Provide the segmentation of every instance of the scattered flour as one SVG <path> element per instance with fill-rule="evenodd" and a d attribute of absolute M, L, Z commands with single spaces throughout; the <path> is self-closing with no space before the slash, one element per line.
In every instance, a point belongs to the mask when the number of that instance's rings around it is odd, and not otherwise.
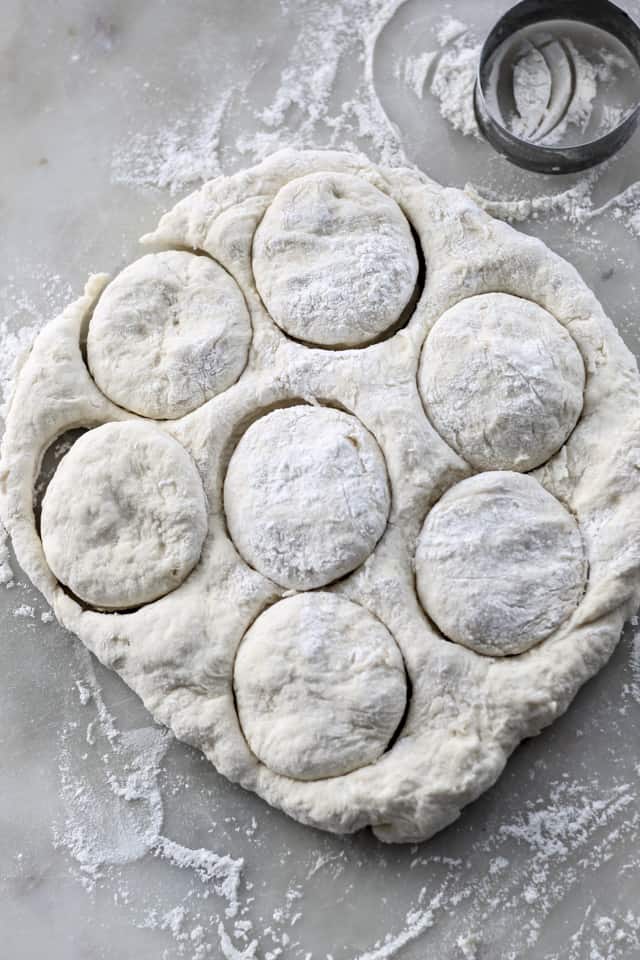
<path fill-rule="evenodd" d="M 233 93 L 231 89 L 223 92 L 215 106 L 205 112 L 195 110 L 189 115 L 180 117 L 163 129 L 159 137 L 156 131 L 150 133 L 138 132 L 124 144 L 117 147 L 112 160 L 112 182 L 138 187 L 166 190 L 173 195 L 187 190 L 221 173 L 219 151 L 221 130 Z"/>
<path fill-rule="evenodd" d="M 399 933 L 394 935 L 390 934 L 386 937 L 383 943 L 375 945 L 373 950 L 360 955 L 356 960 L 389 960 L 393 957 L 408 944 L 417 939 L 426 931 L 434 926 L 434 910 L 441 906 L 443 898 L 439 893 L 432 901 L 429 907 L 425 908 L 420 904 L 426 893 L 426 888 L 423 888 L 418 898 L 418 906 L 408 911 L 406 915 L 404 929 Z"/>
<path fill-rule="evenodd" d="M 436 28 L 435 33 L 439 49 L 427 51 L 420 54 L 407 56 L 404 62 L 403 77 L 405 85 L 410 88 L 417 97 L 423 98 L 427 81 L 431 77 L 429 92 L 439 100 L 441 116 L 456 130 L 467 136 L 473 136 L 482 139 L 475 117 L 473 94 L 481 46 L 465 23 L 450 17 L 443 17 Z"/>
<path fill-rule="evenodd" d="M 35 616 L 35 611 L 34 607 L 23 603 L 14 609 L 13 617 L 22 618 L 29 618 L 33 619 Z"/>
<path fill-rule="evenodd" d="M 464 35 L 468 33 L 469 29 L 467 25 L 459 20 L 449 16 L 444 16 L 436 28 L 436 37 L 440 47 L 444 47 L 448 44 L 457 40 Z"/>
<path fill-rule="evenodd" d="M 557 193 L 545 194 L 535 197 L 508 200 L 498 197 L 493 198 L 481 195 L 472 184 L 465 185 L 465 192 L 480 206 L 492 216 L 511 222 L 524 222 L 530 220 L 538 220 L 558 218 L 574 224 L 584 223 L 598 212 L 594 210 L 592 196 L 594 187 L 600 175 L 599 170 L 587 174 L 572 187 Z"/>
<path fill-rule="evenodd" d="M 408 56 L 405 61 L 404 68 L 404 81 L 407 86 L 412 89 L 417 97 L 422 98 L 427 77 L 432 66 L 436 61 L 439 55 L 437 51 L 428 51 L 416 57 Z"/>
<path fill-rule="evenodd" d="M 511 200 L 498 197 L 485 197 L 471 184 L 465 185 L 465 192 L 480 206 L 493 216 L 510 222 L 525 222 L 531 220 L 561 220 L 574 225 L 584 224 L 609 213 L 634 236 L 640 238 L 640 180 L 634 183 L 599 206 L 594 205 L 593 195 L 596 184 L 604 171 L 604 167 L 599 167 L 589 172 L 572 187 L 556 193 Z"/>
<path fill-rule="evenodd" d="M 0 522 L 0 585 L 8 586 L 14 583 L 14 576 L 10 561 L 10 555 L 8 535 L 3 525 Z"/>
<path fill-rule="evenodd" d="M 223 957 L 227 960 L 252 960 L 256 955 L 257 941 L 253 940 L 248 946 L 241 950 L 234 946 L 226 932 L 223 924 L 221 921 L 218 925 L 218 934 L 220 947 Z"/>
<path fill-rule="evenodd" d="M 76 649 L 74 654 L 78 675 L 73 686 L 82 707 L 90 710 L 84 741 L 80 739 L 81 730 L 75 720 L 67 722 L 60 732 L 60 784 L 65 813 L 63 821 L 54 825 L 54 844 L 67 850 L 80 869 L 79 878 L 89 893 L 94 891 L 97 884 L 114 878 L 113 869 L 132 863 L 149 854 L 191 874 L 199 880 L 208 897 L 213 894 L 225 903 L 224 915 L 227 919 L 236 917 L 240 911 L 243 860 L 202 848 L 192 849 L 174 841 L 163 834 L 163 800 L 160 786 L 161 764 L 173 738 L 163 729 L 153 726 L 121 731 L 105 703 L 96 676 L 92 658 L 86 650 Z M 191 916 L 183 904 L 164 910 L 150 909 L 138 922 L 140 926 L 169 930 L 178 943 L 194 949 L 193 957 L 209 955 L 203 944 L 209 938 L 197 933 L 197 925 L 191 925 Z M 86 774 L 87 744 L 102 755 L 100 777 Z M 119 898 L 125 900 L 126 885 L 119 885 Z M 225 932 L 226 942 L 235 949 Z"/>
<path fill-rule="evenodd" d="M 458 21 L 445 19 L 438 32 L 438 38 L 442 51 L 437 61 L 430 87 L 430 93 L 440 101 L 440 112 L 453 128 L 466 136 L 472 136 L 481 139 L 475 115 L 473 93 L 481 46 L 465 26 Z"/>
<path fill-rule="evenodd" d="M 237 915 L 239 907 L 239 892 L 242 869 L 244 864 L 242 859 L 235 860 L 228 856 L 219 856 L 204 848 L 195 850 L 187 848 L 164 837 L 158 837 L 153 849 L 154 854 L 183 869 L 192 869 L 203 882 L 212 884 L 214 891 L 228 902 L 226 913 L 227 917 L 233 917 Z"/>
<path fill-rule="evenodd" d="M 115 148 L 112 160 L 112 181 L 129 187 L 167 190 L 172 194 L 183 193 L 232 166 L 236 167 L 260 160 L 283 146 L 361 148 L 365 146 L 383 162 L 398 163 L 406 160 L 400 138 L 383 111 L 373 86 L 371 60 L 377 35 L 403 0 L 305 0 L 299 31 L 271 99 L 265 106 L 249 108 L 246 101 L 259 97 L 260 57 L 247 63 L 245 80 L 221 91 L 216 105 L 170 118 L 163 128 L 136 132 Z M 351 96 L 336 103 L 334 93 L 342 66 L 355 60 L 364 61 L 364 76 Z M 293 12 L 288 5 L 282 5 L 283 17 Z M 246 121 L 238 128 L 238 115 Z"/>

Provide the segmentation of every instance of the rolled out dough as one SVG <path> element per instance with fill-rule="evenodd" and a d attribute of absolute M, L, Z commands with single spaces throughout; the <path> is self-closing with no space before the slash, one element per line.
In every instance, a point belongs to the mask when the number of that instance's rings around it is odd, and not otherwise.
<path fill-rule="evenodd" d="M 342 153 L 281 151 L 250 170 L 211 181 L 170 210 L 144 242 L 152 252 L 114 279 L 91 277 L 84 295 L 42 330 L 18 375 L 7 419 L 0 466 L 0 510 L 20 563 L 64 624 L 137 692 L 156 719 L 205 753 L 220 772 L 305 823 L 338 833 L 370 826 L 383 841 L 420 841 L 450 823 L 499 776 L 513 748 L 563 713 L 581 685 L 606 663 L 640 594 L 640 378 L 633 358 L 576 270 L 540 243 L 491 218 L 460 191 L 442 188 L 415 170 L 377 167 L 361 157 Z M 34 487 L 44 453 L 66 430 L 87 429 L 61 462 L 44 498 L 41 539 L 34 510 Z M 426 267 L 424 288 L 414 305 L 418 243 Z M 90 371 L 82 352 L 88 325 Z"/>

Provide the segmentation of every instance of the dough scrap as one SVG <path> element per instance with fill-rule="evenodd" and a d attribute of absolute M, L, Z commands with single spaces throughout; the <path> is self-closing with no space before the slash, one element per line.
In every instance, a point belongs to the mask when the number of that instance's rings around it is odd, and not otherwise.
<path fill-rule="evenodd" d="M 235 383 L 245 366 L 251 337 L 251 323 L 244 297 L 235 280 L 217 263 L 208 257 L 180 251 L 168 251 L 146 255 L 125 268 L 106 288 L 98 302 L 90 322 L 87 340 L 88 363 L 95 381 L 106 396 L 122 407 L 140 415 L 155 419 L 175 419 L 190 412 Z"/>
<path fill-rule="evenodd" d="M 355 417 L 332 408 L 302 405 L 272 411 L 251 425 L 240 440 L 231 458 L 224 485 L 224 506 L 230 534 L 241 556 L 255 569 L 282 587 L 303 590 L 324 586 L 354 570 L 368 558 L 384 531 L 390 507 L 389 486 L 384 458 L 374 438 Z"/>
<path fill-rule="evenodd" d="M 400 651 L 386 627 L 361 606 L 334 594 L 316 591 L 281 600 L 261 614 L 243 638 L 235 661 L 234 689 L 240 722 L 246 739 L 257 758 L 276 773 L 299 780 L 314 780 L 342 775 L 374 762 L 386 749 L 403 716 L 407 697 L 404 664 Z"/>
<path fill-rule="evenodd" d="M 414 292 L 418 275 L 418 260 L 415 245 L 407 219 L 395 201 L 362 179 L 354 176 L 326 172 L 295 179 L 281 189 L 268 209 L 256 232 L 253 247 L 253 268 L 258 290 L 266 307 L 277 324 L 289 335 L 304 342 L 327 347 L 356 347 L 382 337 L 400 319 Z"/>
<path fill-rule="evenodd" d="M 421 357 L 419 386 L 428 416 L 442 437 L 476 469 L 528 471 L 547 461 L 563 444 L 575 426 L 582 410 L 585 379 L 584 362 L 570 334 L 544 309 L 531 301 L 501 293 L 490 293 L 461 300 L 438 319 L 428 336 Z"/>
<path fill-rule="evenodd" d="M 42 500 L 41 533 L 45 555 L 53 574 L 87 604 L 104 609 L 123 609 L 149 602 L 174 590 L 187 576 L 198 562 L 207 529 L 207 504 L 198 472 L 189 455 L 174 439 L 148 424 L 133 421 L 107 424 L 84 433 L 61 460 Z"/>
<path fill-rule="evenodd" d="M 417 591 L 424 609 L 448 638 L 490 657 L 520 654 L 545 639 L 573 614 L 585 590 L 586 563 L 579 529 L 572 515 L 531 476 L 500 471 L 484 473 L 464 480 L 450 489 L 428 514 L 419 539 L 416 556 Z"/>

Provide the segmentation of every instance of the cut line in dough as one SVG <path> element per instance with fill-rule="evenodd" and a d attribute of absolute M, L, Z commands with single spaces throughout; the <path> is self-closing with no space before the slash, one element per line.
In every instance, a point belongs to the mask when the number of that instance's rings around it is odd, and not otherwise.
<path fill-rule="evenodd" d="M 55 577 L 85 603 L 101 609 L 126 609 L 150 602 L 177 588 L 198 562 L 207 529 L 207 505 L 199 474 L 187 451 L 171 437 L 149 424 L 133 421 L 110 423 L 84 433 L 61 460 L 44 494 L 41 513 L 41 540 L 46 559 Z"/>
<path fill-rule="evenodd" d="M 351 601 L 331 593 L 314 592 L 280 600 L 260 615 L 250 628 L 239 646 L 234 669 L 234 690 L 240 723 L 245 737 L 254 755 L 274 772 L 297 780 L 315 780 L 342 775 L 374 762 L 386 751 L 404 714 L 407 695 L 404 662 L 399 649 L 388 629 L 366 609 Z"/>
<path fill-rule="evenodd" d="M 367 559 L 385 530 L 390 507 L 390 493 L 385 461 L 377 442 L 356 417 L 331 407 L 303 405 L 277 409 L 253 423 L 242 436 L 231 458 L 224 483 L 224 506 L 229 532 L 238 552 L 250 566 L 284 588 L 302 590 L 322 587 L 353 571 Z"/>
<path fill-rule="evenodd" d="M 292 181 L 281 189 L 267 210 L 256 231 L 253 243 L 253 268 L 257 288 L 267 309 L 278 326 L 288 335 L 306 344 L 331 348 L 347 348 L 367 345 L 382 337 L 397 325 L 414 296 L 419 274 L 419 259 L 412 230 L 403 212 L 394 200 L 359 177 L 326 172 L 306 176 Z"/>
<path fill-rule="evenodd" d="M 577 607 L 585 590 L 587 567 L 580 532 L 573 516 L 531 476 L 501 471 L 479 474 L 452 487 L 429 512 L 419 538 L 416 557 L 417 591 L 424 609 L 447 638 L 488 656 L 503 656 L 521 653 L 546 639 L 568 619 Z"/>
<path fill-rule="evenodd" d="M 419 370 L 419 388 L 429 418 L 444 440 L 476 469 L 528 471 L 547 461 L 564 443 L 575 426 L 582 411 L 585 380 L 584 362 L 570 334 L 550 313 L 531 301 L 503 293 L 491 293 L 463 299 L 444 313 L 436 322 L 424 343 Z"/>
<path fill-rule="evenodd" d="M 125 268 L 104 290 L 90 320 L 86 345 L 88 366 L 98 387 L 116 404 L 139 415 L 155 419 L 175 419 L 192 411 L 236 382 L 245 367 L 251 338 L 251 323 L 244 297 L 238 285 L 225 269 L 208 256 L 181 251 L 167 251 L 146 255 Z"/>

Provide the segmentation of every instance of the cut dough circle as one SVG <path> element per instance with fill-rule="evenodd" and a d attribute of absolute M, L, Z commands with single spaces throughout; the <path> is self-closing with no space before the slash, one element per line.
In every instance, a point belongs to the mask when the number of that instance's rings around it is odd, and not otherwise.
<path fill-rule="evenodd" d="M 192 411 L 236 382 L 246 364 L 251 335 L 251 322 L 243 294 L 233 278 L 218 264 L 208 257 L 180 251 L 168 251 L 144 256 L 123 270 L 106 288 L 98 302 L 90 322 L 87 340 L 87 359 L 92 375 L 102 392 L 117 404 L 140 415 L 156 419 L 175 419 Z"/>
<path fill-rule="evenodd" d="M 446 442 L 476 469 L 528 471 L 544 463 L 560 449 L 575 426 L 582 410 L 585 379 L 584 362 L 571 336 L 551 314 L 531 301 L 501 293 L 493 293 L 468 297 L 446 311 L 434 325 L 423 348 L 419 373 L 419 387 L 429 419 Z"/>
<path fill-rule="evenodd" d="M 399 321 L 415 290 L 419 267 L 416 247 L 408 221 L 395 201 L 367 182 L 353 175 L 327 172 L 312 174 L 293 180 L 279 191 L 257 229 L 253 246 L 253 267 L 257 288 L 268 311 L 284 332 L 307 343 L 327 347 L 353 347 L 367 344 L 384 335 Z"/>
<path fill-rule="evenodd" d="M 583 596 L 587 571 L 581 536 L 575 518 L 532 477 L 512 472 L 487 472 L 465 480 L 450 489 L 429 512 L 419 538 L 416 556 L 417 589 L 423 608 L 447 638 L 485 655 L 500 656 L 521 653 L 542 641 L 570 617 Z"/>
<path fill-rule="evenodd" d="M 254 755 L 272 771 L 294 779 L 311 780 L 337 776 L 374 762 L 385 751 L 404 714 L 407 696 L 404 662 L 396 642 L 386 627 L 362 606 L 334 594 L 321 592 L 295 596 L 276 603 L 259 616 L 241 642 L 235 661 L 234 688 L 239 718 L 246 739 Z"/>
<path fill-rule="evenodd" d="M 240 440 L 230 461 L 224 485 L 224 504 L 229 531 L 239 553 L 250 566 L 283 587 L 303 590 L 324 586 L 354 570 L 369 557 L 385 529 L 390 507 L 389 485 L 385 462 L 377 442 L 356 417 L 332 408 L 300 405 L 272 411 L 250 426 Z"/>
<path fill-rule="evenodd" d="M 53 574 L 85 603 L 104 609 L 123 609 L 152 601 L 177 588 L 198 562 L 207 529 L 207 503 L 198 471 L 186 450 L 171 437 L 151 425 L 137 422 L 118 422 L 99 426 L 80 437 L 60 462 L 43 498 L 41 518 L 42 547 Z"/>

